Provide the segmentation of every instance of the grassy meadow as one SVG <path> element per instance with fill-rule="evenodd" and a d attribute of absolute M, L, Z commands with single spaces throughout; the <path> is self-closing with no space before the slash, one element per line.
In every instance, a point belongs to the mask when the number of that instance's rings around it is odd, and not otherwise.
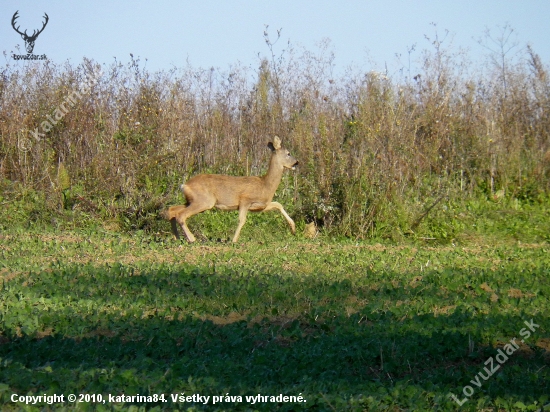
<path fill-rule="evenodd" d="M 549 248 L 547 241 L 523 242 L 503 232 L 497 237 L 474 235 L 457 244 L 435 245 L 426 242 L 378 243 L 319 235 L 314 239 L 290 235 L 282 216 L 252 214 L 238 244 L 215 240 L 189 244 L 172 240 L 166 232 L 123 234 L 99 226 L 76 230 L 15 229 L 1 234 L 0 345 L 0 401 L 3 410 L 20 410 L 22 405 L 10 401 L 12 395 L 73 394 L 133 395 L 165 395 L 167 402 L 87 402 L 62 405 L 67 410 L 353 410 L 448 410 L 497 411 L 538 410 L 547 403 L 550 391 Z M 471 383 L 487 364 L 515 337 L 519 347 L 498 370 L 478 387 Z M 206 213 L 193 220 L 217 223 L 211 234 L 226 232 L 229 239 L 236 223 L 236 213 Z M 306 402 L 247 402 L 246 396 L 302 395 Z M 207 404 L 172 401 L 171 394 L 218 396 L 226 400 Z M 523 344 L 519 342 L 526 320 L 537 325 Z M 475 392 L 459 407 L 450 394 L 464 401 L 463 387 L 471 386 Z M 25 410 L 49 410 L 48 404 L 38 404 Z"/>
<path fill-rule="evenodd" d="M 235 65 L 226 70 L 186 67 L 151 73 L 137 57 L 127 64 L 102 65 L 87 59 L 77 65 L 48 62 L 8 63 L 0 68 L 0 405 L 2 411 L 278 410 L 349 411 L 550 411 L 550 76 L 535 51 L 528 47 L 511 57 L 492 53 L 489 66 L 476 70 L 464 53 L 451 49 L 437 34 L 423 53 L 418 75 L 404 69 L 396 73 L 351 70 L 336 78 L 333 53 L 326 42 L 315 52 L 289 47 L 279 55 L 266 32 L 270 56 L 261 59 L 257 69 Z M 300 163 L 299 170 L 285 173 L 275 197 L 296 221 L 298 232 L 292 236 L 283 217 L 274 212 L 249 215 L 237 245 L 229 242 L 237 225 L 237 212 L 208 211 L 187 221 L 198 242 L 175 241 L 161 213 L 167 206 L 182 203 L 181 182 L 198 173 L 262 175 L 268 164 L 267 142 L 276 134 Z M 32 405 L 20 402 L 25 396 L 44 397 Z M 47 404 L 53 394 L 65 396 L 63 403 Z M 307 237 L 303 229 L 314 222 L 318 231 Z"/>

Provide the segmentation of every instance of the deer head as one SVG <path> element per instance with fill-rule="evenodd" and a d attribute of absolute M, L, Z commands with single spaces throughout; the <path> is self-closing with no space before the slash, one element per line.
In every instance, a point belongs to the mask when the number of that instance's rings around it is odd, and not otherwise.
<path fill-rule="evenodd" d="M 16 20 L 19 16 L 18 15 L 18 11 L 16 11 L 12 18 L 12 26 L 17 33 L 21 35 L 21 36 L 25 42 L 25 47 L 28 53 L 32 53 L 34 48 L 34 44 L 39 34 L 43 31 L 47 24 L 49 19 L 48 14 L 44 13 L 45 22 L 44 20 L 43 27 L 39 30 L 34 30 L 31 36 L 27 35 L 27 31 L 23 32 L 19 31 L 19 26 L 17 27 L 15 26 Z"/>

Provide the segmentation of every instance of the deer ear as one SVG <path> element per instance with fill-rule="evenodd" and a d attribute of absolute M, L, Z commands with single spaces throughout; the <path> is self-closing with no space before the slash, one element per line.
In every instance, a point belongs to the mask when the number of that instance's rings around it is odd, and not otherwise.
<path fill-rule="evenodd" d="M 278 136 L 274 136 L 273 143 L 274 148 L 278 150 L 279 149 L 281 148 L 281 140 Z"/>
<path fill-rule="evenodd" d="M 276 150 L 272 142 L 268 142 L 268 146 L 267 144 L 268 148 L 272 151 L 275 151 Z"/>

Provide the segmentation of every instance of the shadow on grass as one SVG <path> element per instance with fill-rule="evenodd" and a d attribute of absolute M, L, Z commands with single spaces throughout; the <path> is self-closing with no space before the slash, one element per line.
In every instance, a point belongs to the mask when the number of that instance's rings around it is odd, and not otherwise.
<path fill-rule="evenodd" d="M 454 294 L 452 287 L 440 294 L 442 276 L 424 275 L 425 286 L 421 289 L 408 284 L 380 283 L 373 285 L 309 277 L 305 280 L 269 273 L 244 275 L 232 272 L 218 273 L 191 267 L 166 267 L 147 272 L 120 266 L 71 266 L 29 275 L 28 279 L 5 282 L 1 294 L 9 309 L 2 316 L 0 346 L 0 393 L 2 404 L 17 408 L 10 400 L 11 394 L 74 394 L 149 395 L 164 393 L 167 402 L 145 404 L 160 409 L 188 408 L 238 410 L 365 410 L 454 410 L 460 407 L 448 397 L 451 392 L 463 400 L 465 385 L 473 391 L 461 410 L 497 407 L 514 411 L 520 401 L 530 405 L 550 393 L 548 346 L 548 319 L 533 314 L 533 307 L 517 299 L 518 311 L 501 314 L 496 304 L 485 297 Z M 485 371 L 486 361 L 515 336 L 519 348 L 490 375 Z M 306 403 L 247 403 L 245 395 L 303 395 Z M 208 404 L 173 403 L 170 394 L 198 395 L 211 397 Z M 520 332 L 532 318 L 537 325 L 522 345 Z M 455 271 L 451 276 L 457 283 L 471 274 Z M 448 309 L 435 316 L 430 308 L 437 304 Z M 242 397 L 242 402 L 224 401 L 226 394 Z M 212 396 L 223 398 L 214 406 Z"/>

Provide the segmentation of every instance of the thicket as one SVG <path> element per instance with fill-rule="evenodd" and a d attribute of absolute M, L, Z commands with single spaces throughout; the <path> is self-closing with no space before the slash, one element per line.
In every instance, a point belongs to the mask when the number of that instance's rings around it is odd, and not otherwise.
<path fill-rule="evenodd" d="M 71 211 L 118 220 L 127 228 L 159 228 L 161 208 L 182 201 L 179 185 L 194 174 L 208 172 L 256 176 L 266 171 L 269 153 L 265 145 L 274 134 L 282 137 L 283 143 L 301 163 L 298 172 L 286 174 L 277 195 L 299 223 L 313 221 L 336 234 L 355 237 L 390 236 L 434 230 L 422 227 L 426 215 L 437 212 L 443 226 L 451 219 L 460 220 L 460 210 L 465 200 L 479 197 L 493 201 L 542 202 L 550 190 L 550 84 L 547 67 L 531 47 L 515 48 L 513 55 L 505 36 L 494 39 L 488 35 L 488 64 L 473 66 L 464 52 L 456 51 L 436 34 L 414 68 L 406 64 L 397 72 L 348 70 L 344 75 L 334 76 L 334 56 L 328 43 L 322 43 L 316 52 L 295 49 L 289 44 L 282 52 L 266 34 L 269 55 L 260 59 L 258 69 L 237 65 L 223 69 L 174 68 L 153 73 L 136 57 L 127 66 L 116 61 L 107 67 L 86 58 L 80 65 L 39 62 L 8 63 L 0 69 L 0 186 L 4 208 L 17 205 L 8 219 L 40 219 Z"/>

